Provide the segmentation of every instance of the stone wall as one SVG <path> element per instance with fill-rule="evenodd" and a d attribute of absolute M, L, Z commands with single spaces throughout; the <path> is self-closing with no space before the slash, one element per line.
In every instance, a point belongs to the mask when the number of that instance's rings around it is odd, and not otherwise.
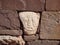
<path fill-rule="evenodd" d="M 30 11 L 34 12 L 32 11 L 40 13 L 40 17 L 39 24 L 37 31 L 35 35 L 31 35 L 31 36 L 24 35 L 24 33 L 23 34 L 23 36 L 22 34 L 24 41 L 25 39 L 26 45 L 60 45 L 60 0 L 0 0 L 0 30 L 6 30 L 7 29 L 12 30 L 16 29 L 14 30 L 22 30 L 22 32 L 24 32 L 23 30 L 23 25 L 19 17 L 19 13 L 25 11 Z"/>

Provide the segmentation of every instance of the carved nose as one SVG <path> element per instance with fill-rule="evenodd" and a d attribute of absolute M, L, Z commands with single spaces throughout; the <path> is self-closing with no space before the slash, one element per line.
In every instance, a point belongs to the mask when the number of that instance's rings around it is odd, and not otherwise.
<path fill-rule="evenodd" d="M 28 21 L 28 27 L 32 27 L 31 28 L 33 27 L 33 23 L 31 18 L 29 18 Z"/>

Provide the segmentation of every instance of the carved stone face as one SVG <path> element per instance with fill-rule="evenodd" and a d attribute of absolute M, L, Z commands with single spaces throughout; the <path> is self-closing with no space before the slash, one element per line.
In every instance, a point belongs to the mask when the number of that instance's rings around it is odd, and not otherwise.
<path fill-rule="evenodd" d="M 20 12 L 19 15 L 24 27 L 24 30 L 25 34 L 35 34 L 36 33 L 39 22 L 40 14 L 39 13 L 31 12 Z"/>

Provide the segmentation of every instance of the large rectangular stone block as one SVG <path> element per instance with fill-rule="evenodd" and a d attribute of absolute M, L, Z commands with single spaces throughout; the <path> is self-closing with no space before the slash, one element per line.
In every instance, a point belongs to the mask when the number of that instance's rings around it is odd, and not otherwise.
<path fill-rule="evenodd" d="M 60 39 L 60 12 L 48 12 L 46 11 L 45 13 L 45 10 L 42 14 L 41 23 L 40 36 L 41 39 Z"/>
<path fill-rule="evenodd" d="M 13 30 L 13 29 L 20 30 L 20 21 L 19 21 L 17 12 L 13 10 L 0 10 L 0 30 L 10 29 Z"/>
<path fill-rule="evenodd" d="M 38 11 L 43 11 L 44 10 L 44 6 L 45 0 L 26 0 L 26 10 Z"/>
<path fill-rule="evenodd" d="M 23 9 L 24 6 L 23 5 L 21 1 L 19 0 L 1 0 L 3 10 L 4 9 L 10 9 L 14 10 Z"/>
<path fill-rule="evenodd" d="M 5 35 L 5 34 L 12 35 L 18 34 L 20 31 L 20 20 L 18 19 L 18 15 L 16 11 L 12 10 L 2 10 L 1 8 L 0 13 L 0 34 Z M 11 32 L 11 30 L 12 30 L 12 31 Z M 16 30 L 16 31 L 15 32 L 15 30 Z M 18 31 L 18 32 L 17 33 L 17 31 Z M 22 35 L 22 32 L 21 33 Z M 19 33 L 19 35 L 20 35 L 20 34 Z"/>
<path fill-rule="evenodd" d="M 45 1 L 43 0 L 44 1 L 40 0 L 1 0 L 2 4 L 2 8 L 4 9 L 8 9 L 19 10 L 25 10 L 36 11 L 40 11 L 44 10 L 44 5 Z"/>
<path fill-rule="evenodd" d="M 53 41 L 49 40 L 51 41 L 47 40 L 38 40 L 34 41 L 28 42 L 28 45 L 58 45 L 59 43 L 59 41 Z"/>
<path fill-rule="evenodd" d="M 60 0 L 46 0 L 46 10 L 54 10 L 52 11 L 60 10 Z"/>

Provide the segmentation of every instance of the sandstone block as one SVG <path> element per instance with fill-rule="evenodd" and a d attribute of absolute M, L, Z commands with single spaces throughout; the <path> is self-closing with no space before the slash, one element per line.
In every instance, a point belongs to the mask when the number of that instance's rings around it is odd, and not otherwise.
<path fill-rule="evenodd" d="M 34 41 L 38 39 L 40 37 L 37 35 L 24 35 L 24 40 L 27 41 Z"/>
<path fill-rule="evenodd" d="M 8 9 L 17 10 L 21 9 L 20 10 L 24 8 L 24 4 L 19 0 L 1 0 L 2 4 L 2 8 L 4 9 Z"/>
<path fill-rule="evenodd" d="M 2 4 L 2 8 L 4 9 L 8 9 L 17 10 L 25 10 L 36 11 L 40 11 L 44 10 L 44 5 L 45 1 L 43 0 L 44 1 L 40 0 L 1 0 Z"/>
<path fill-rule="evenodd" d="M 5 35 L 6 34 L 6 35 L 15 35 L 16 36 L 16 33 L 18 35 L 19 34 L 19 35 L 22 34 L 22 31 L 19 31 L 22 30 L 20 29 L 20 22 L 18 18 L 18 15 L 16 11 L 13 10 L 2 10 L 2 9 L 0 10 L 0 35 L 2 35 L 2 34 Z M 19 33 L 21 33 L 19 34 Z"/>
<path fill-rule="evenodd" d="M 49 12 L 45 11 L 47 12 L 44 11 L 42 14 L 41 23 L 40 34 L 40 38 L 43 39 L 60 39 L 60 12 Z"/>
<path fill-rule="evenodd" d="M 17 12 L 12 10 L 0 10 L 0 30 L 9 29 L 13 30 L 11 29 L 17 29 L 18 30 L 19 29 L 20 31 L 20 22 L 19 21 Z"/>
<path fill-rule="evenodd" d="M 54 10 L 52 11 L 60 10 L 60 0 L 46 0 L 46 10 Z"/>
<path fill-rule="evenodd" d="M 38 40 L 34 41 L 28 42 L 28 45 L 58 45 L 59 43 L 59 41 L 55 41 L 43 40 Z"/>

